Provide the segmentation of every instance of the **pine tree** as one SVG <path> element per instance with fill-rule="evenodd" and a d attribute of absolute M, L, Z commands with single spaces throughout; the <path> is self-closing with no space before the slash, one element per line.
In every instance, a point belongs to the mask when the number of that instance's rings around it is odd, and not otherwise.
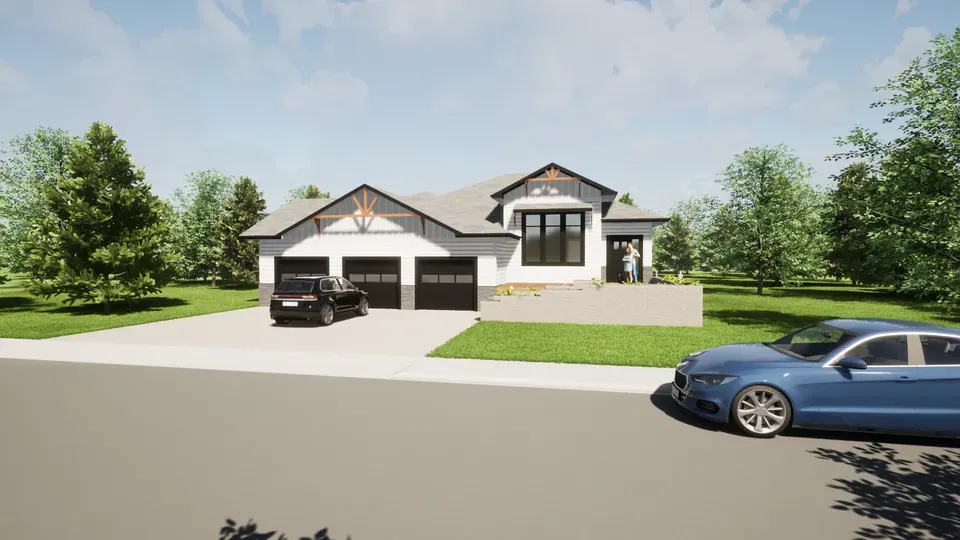
<path fill-rule="evenodd" d="M 221 273 L 223 277 L 246 283 L 256 282 L 258 266 L 258 246 L 256 242 L 240 239 L 239 235 L 261 220 L 265 216 L 266 204 L 262 192 L 258 191 L 256 184 L 249 177 L 241 177 L 235 185 L 225 205 L 225 210 L 218 225 L 218 234 L 221 250 Z"/>
<path fill-rule="evenodd" d="M 322 191 L 315 185 L 310 184 L 298 187 L 290 191 L 287 198 L 288 201 L 298 199 L 327 199 L 331 197 L 330 193 Z"/>
<path fill-rule="evenodd" d="M 661 256 L 661 263 L 664 268 L 678 271 L 689 272 L 694 266 L 694 257 L 693 234 L 689 222 L 681 215 L 674 213 L 668 222 L 657 229 L 660 234 L 656 243 L 659 244 L 658 252 Z"/>
<path fill-rule="evenodd" d="M 163 218 L 164 210 L 162 201 L 153 195 L 142 168 L 135 168 L 125 144 L 106 123 L 93 123 L 83 139 L 69 150 L 66 169 L 53 184 L 44 188 L 44 197 L 50 212 L 39 224 L 38 233 L 25 244 L 28 251 L 28 289 L 32 294 L 45 297 L 63 294 L 71 305 L 77 301 L 102 304 L 108 314 L 113 303 L 131 300 L 157 292 L 173 278 L 168 224 Z"/>

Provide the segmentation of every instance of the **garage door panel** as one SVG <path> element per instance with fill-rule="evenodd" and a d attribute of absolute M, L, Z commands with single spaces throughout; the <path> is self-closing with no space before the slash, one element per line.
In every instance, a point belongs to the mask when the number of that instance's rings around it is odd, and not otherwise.
<path fill-rule="evenodd" d="M 400 309 L 400 259 L 355 259 L 345 258 L 343 261 L 344 277 L 355 285 L 369 294 L 371 307 L 385 309 Z"/>
<path fill-rule="evenodd" d="M 301 276 L 329 275 L 329 257 L 302 258 L 278 257 L 275 260 L 275 286 L 285 279 Z"/>
<path fill-rule="evenodd" d="M 417 309 L 452 310 L 476 310 L 476 259 L 417 259 L 417 286 L 416 305 Z"/>

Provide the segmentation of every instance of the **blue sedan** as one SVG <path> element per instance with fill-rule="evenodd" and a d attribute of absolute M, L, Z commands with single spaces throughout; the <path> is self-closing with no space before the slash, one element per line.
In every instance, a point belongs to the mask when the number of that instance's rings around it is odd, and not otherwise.
<path fill-rule="evenodd" d="M 922 323 L 876 319 L 836 319 L 810 325 L 769 343 L 734 344 L 692 353 L 678 364 L 672 390 L 673 400 L 685 409 L 710 420 L 731 423 L 748 435 L 765 438 L 774 437 L 790 427 L 916 434 L 941 437 L 960 437 L 960 330 Z"/>

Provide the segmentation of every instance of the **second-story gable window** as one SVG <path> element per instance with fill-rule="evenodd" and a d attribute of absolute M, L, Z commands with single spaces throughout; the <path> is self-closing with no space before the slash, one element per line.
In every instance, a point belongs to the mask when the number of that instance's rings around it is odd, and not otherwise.
<path fill-rule="evenodd" d="M 522 257 L 523 265 L 563 266 L 584 266 L 584 212 L 545 212 L 543 213 L 524 213 L 522 219 Z"/>

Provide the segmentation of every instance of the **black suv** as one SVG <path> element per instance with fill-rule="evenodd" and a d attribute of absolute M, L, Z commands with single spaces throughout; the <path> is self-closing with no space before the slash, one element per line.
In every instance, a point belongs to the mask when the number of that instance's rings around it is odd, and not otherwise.
<path fill-rule="evenodd" d="M 279 325 L 287 324 L 291 319 L 317 321 L 323 326 L 331 324 L 337 312 L 355 311 L 361 315 L 367 315 L 369 308 L 369 299 L 367 294 L 342 277 L 332 276 L 312 276 L 310 277 L 296 277 L 282 281 L 271 297 L 270 308 L 270 317 Z"/>

